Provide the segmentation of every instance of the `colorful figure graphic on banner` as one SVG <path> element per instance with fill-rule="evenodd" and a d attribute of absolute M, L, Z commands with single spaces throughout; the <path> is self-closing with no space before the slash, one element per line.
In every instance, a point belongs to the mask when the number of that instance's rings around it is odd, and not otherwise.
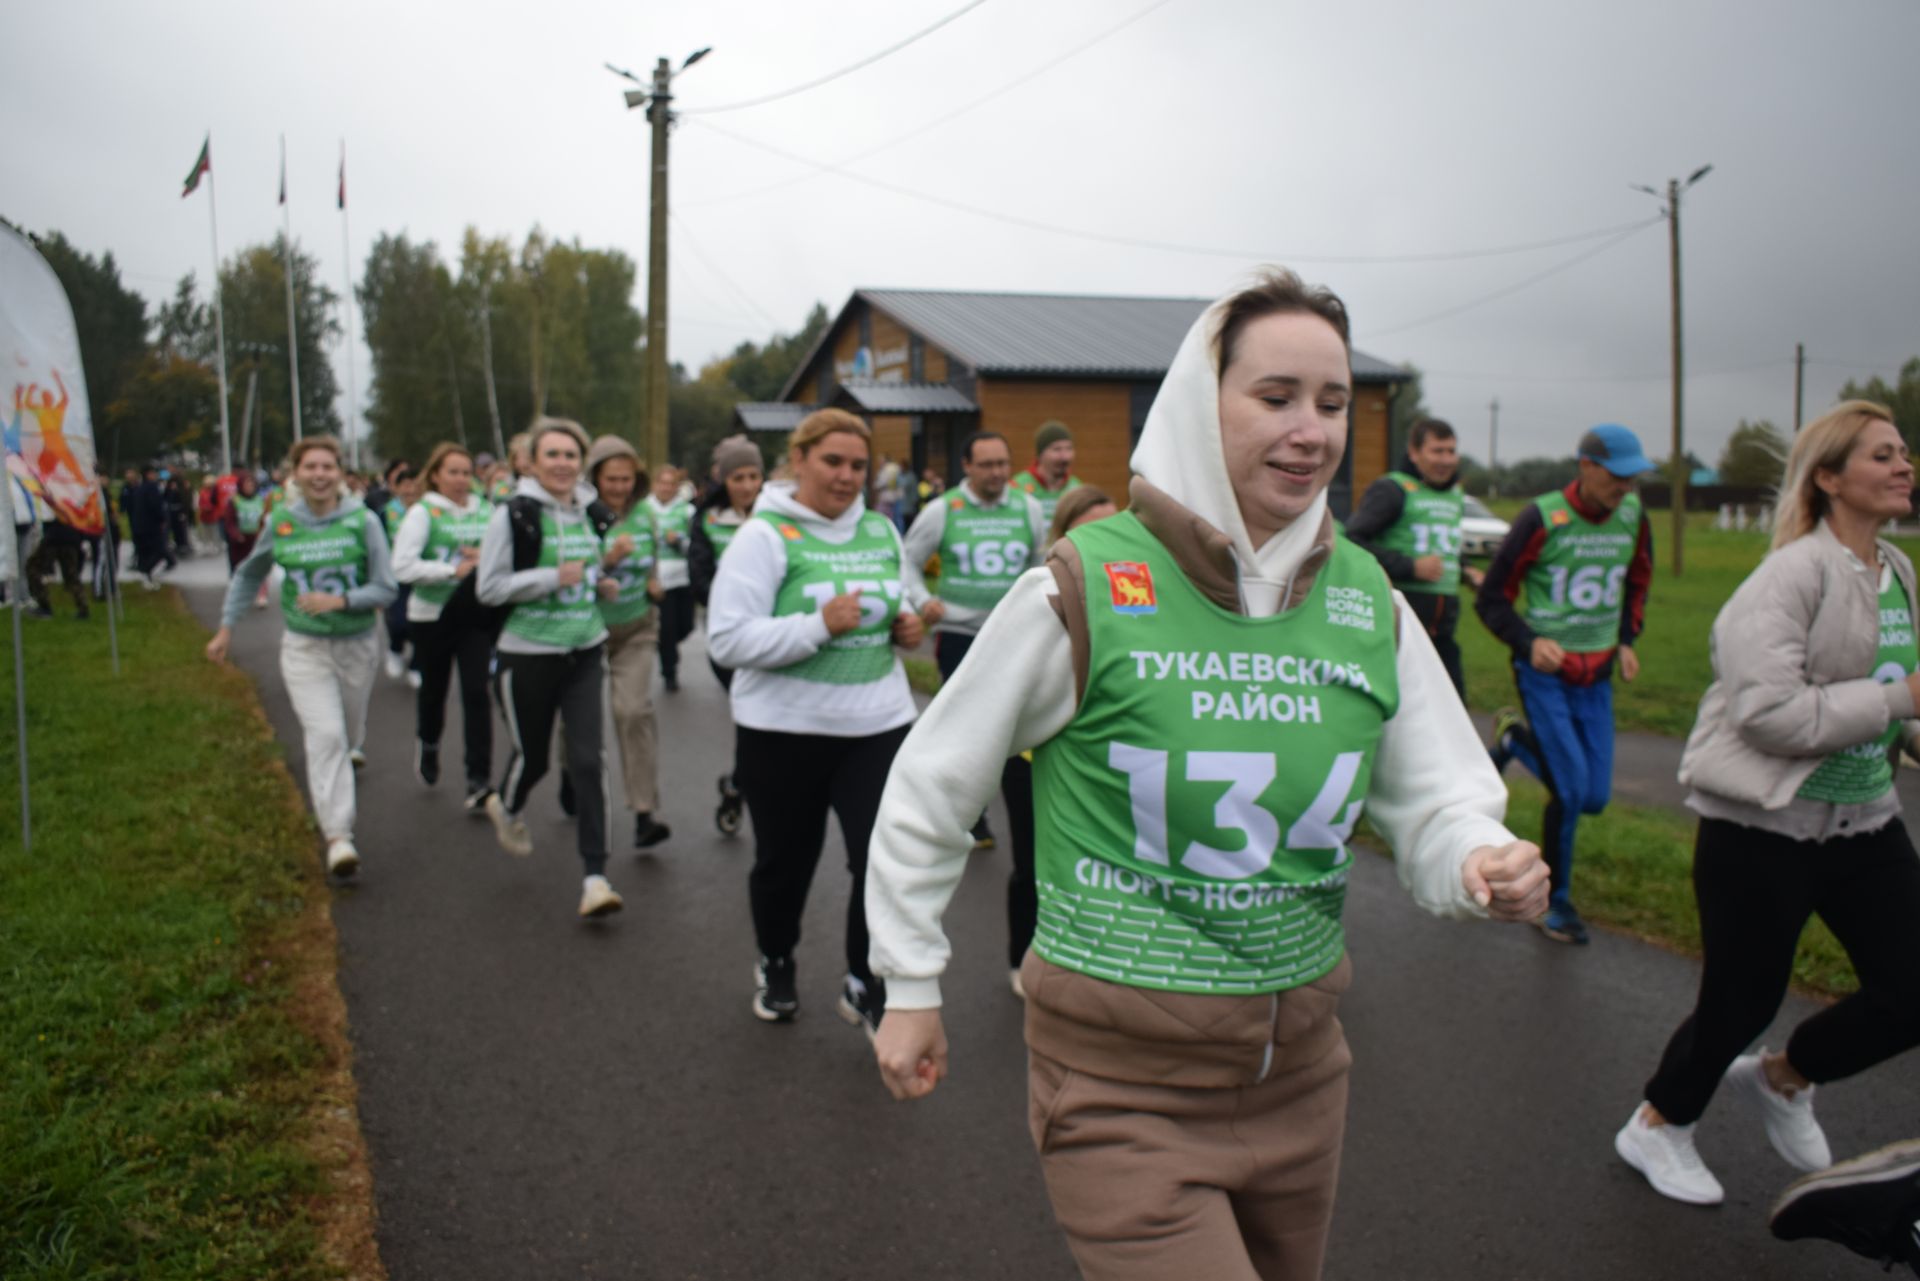
<path fill-rule="evenodd" d="M 10 443 L 9 454 L 22 456 L 37 482 L 33 487 L 53 510 L 59 520 L 87 534 L 98 534 L 104 531 L 104 520 L 98 492 L 90 472 L 91 459 L 81 460 L 63 429 L 71 397 L 58 369 L 52 369 L 51 379 L 59 394 L 34 382 L 16 383 L 12 392 L 15 417 L 10 433 L 17 445 Z M 25 431 L 29 414 L 34 430 Z"/>
<path fill-rule="evenodd" d="M 0 424 L 0 447 L 4 447 L 6 472 L 14 482 L 13 504 L 15 522 L 23 524 L 43 518 L 47 510 L 45 488 L 24 456 L 22 427 L 25 416 L 23 409 L 17 405 L 11 418 Z"/>

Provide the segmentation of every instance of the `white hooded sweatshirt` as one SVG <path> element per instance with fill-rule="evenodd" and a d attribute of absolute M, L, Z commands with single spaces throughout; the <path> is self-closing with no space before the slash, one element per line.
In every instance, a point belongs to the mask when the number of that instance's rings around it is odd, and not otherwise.
<path fill-rule="evenodd" d="M 1060 733 L 1077 714 L 1075 680 L 1069 636 L 1049 599 L 1058 593 L 1054 574 L 1044 566 L 1026 572 L 988 619 L 966 660 L 916 724 L 893 763 L 870 846 L 866 901 L 873 971 L 886 981 L 888 1008 L 938 1008 L 939 981 L 952 951 L 940 919 L 968 863 L 971 825 L 996 790 L 1006 757 L 1035 748 Z M 1504 845 L 1515 839 L 1502 824 L 1507 795 L 1432 645 L 1397 592 L 1399 711 L 1384 724 L 1372 769 L 1366 816 L 1395 850 L 1398 877 L 1421 907 L 1441 916 L 1485 916 L 1462 884 L 1462 865 L 1475 847 Z M 1294 576 L 1315 549 L 1326 508 L 1323 493 L 1302 516 L 1257 549 L 1251 545 L 1226 468 L 1220 435 L 1214 339 L 1223 309 L 1216 302 L 1190 329 L 1157 396 L 1131 461 L 1131 470 L 1231 540 L 1244 613 L 1258 619 L 1276 614 Z"/>
<path fill-rule="evenodd" d="M 730 692 L 734 722 L 750 729 L 841 737 L 865 737 L 912 722 L 917 711 L 903 666 L 896 655 L 886 678 L 866 684 L 835 685 L 783 675 L 779 670 L 811 657 L 830 639 L 825 620 L 819 612 L 775 616 L 774 603 L 787 572 L 786 542 L 769 522 L 749 518 L 741 526 L 718 565 L 709 597 L 707 628 L 709 651 L 714 663 L 736 669 Z M 859 499 L 833 521 L 797 502 L 791 485 L 777 482 L 765 486 L 753 512 L 774 512 L 803 526 L 809 534 L 832 545 L 851 541 L 867 508 Z M 900 599 L 906 608 L 906 588 L 903 576 Z M 897 548 L 900 538 L 888 523 Z"/>
<path fill-rule="evenodd" d="M 457 562 L 428 558 L 424 554 L 429 537 L 432 511 L 437 509 L 453 514 L 470 515 L 478 511 L 485 501 L 478 493 L 471 493 L 463 506 L 436 491 L 428 491 L 403 517 L 395 537 L 392 552 L 393 573 L 398 583 L 415 585 L 456 582 L 459 576 Z M 439 620 L 445 604 L 431 601 L 416 591 L 408 596 L 406 617 L 409 622 L 430 623 Z"/>

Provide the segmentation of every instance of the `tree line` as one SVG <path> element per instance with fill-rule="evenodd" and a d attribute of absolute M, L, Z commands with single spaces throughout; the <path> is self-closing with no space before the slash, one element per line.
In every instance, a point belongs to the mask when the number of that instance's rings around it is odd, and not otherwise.
<path fill-rule="evenodd" d="M 577 419 L 595 433 L 613 432 L 639 442 L 647 382 L 643 317 L 633 303 L 638 268 L 625 253 L 550 238 L 536 227 L 519 245 L 467 229 L 455 264 L 444 262 L 436 245 L 399 233 L 376 237 L 354 291 L 373 365 L 362 372 L 364 412 L 372 431 L 362 458 L 421 458 L 442 439 L 490 452 L 541 413 Z M 194 273 L 182 276 L 169 300 L 155 307 L 124 283 L 111 250 L 92 256 L 54 230 L 34 239 L 64 285 L 76 315 L 99 456 L 114 470 L 156 458 L 194 456 L 217 467 L 220 441 L 215 317 Z M 240 248 L 220 265 L 232 446 L 237 461 L 273 464 L 293 440 L 282 240 Z M 828 322 L 827 310 L 817 303 L 799 331 L 741 345 L 692 374 L 677 364 L 669 372 L 670 447 L 676 461 L 695 466 L 732 427 L 733 406 L 744 400 L 772 400 Z M 341 382 L 335 364 L 344 331 L 342 298 L 318 279 L 318 261 L 295 244 L 292 257 L 303 431 L 341 432 Z"/>

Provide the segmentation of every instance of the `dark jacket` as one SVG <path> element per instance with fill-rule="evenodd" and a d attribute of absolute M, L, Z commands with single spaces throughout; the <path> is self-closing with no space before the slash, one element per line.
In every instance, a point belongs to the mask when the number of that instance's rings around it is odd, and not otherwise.
<path fill-rule="evenodd" d="M 1373 555 L 1394 582 L 1405 582 L 1416 578 L 1413 558 L 1395 550 L 1378 545 L 1376 541 L 1398 522 L 1404 510 L 1406 492 L 1403 486 L 1385 474 L 1371 483 L 1363 493 L 1360 502 L 1343 525 L 1348 539 Z M 1404 457 L 1397 468 L 1400 472 L 1419 477 L 1431 488 L 1442 492 L 1453 489 L 1459 480 L 1458 473 L 1444 485 L 1436 485 L 1426 479 L 1409 457 Z"/>
<path fill-rule="evenodd" d="M 165 533 L 168 517 L 165 497 L 158 482 L 143 480 L 140 484 L 128 487 L 122 494 L 131 532 L 135 535 Z"/>

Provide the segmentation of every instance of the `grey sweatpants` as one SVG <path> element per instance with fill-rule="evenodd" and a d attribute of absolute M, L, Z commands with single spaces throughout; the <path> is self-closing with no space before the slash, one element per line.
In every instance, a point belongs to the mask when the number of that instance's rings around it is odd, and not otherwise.
<path fill-rule="evenodd" d="M 604 645 L 563 654 L 525 654 L 499 652 L 498 700 L 509 729 L 511 750 L 499 791 L 509 813 L 520 815 L 533 788 L 547 771 L 555 714 L 562 722 L 564 767 L 572 783 L 577 805 L 578 849 L 587 876 L 603 874 L 607 863 L 608 791 L 602 752 L 603 726 Z"/>

